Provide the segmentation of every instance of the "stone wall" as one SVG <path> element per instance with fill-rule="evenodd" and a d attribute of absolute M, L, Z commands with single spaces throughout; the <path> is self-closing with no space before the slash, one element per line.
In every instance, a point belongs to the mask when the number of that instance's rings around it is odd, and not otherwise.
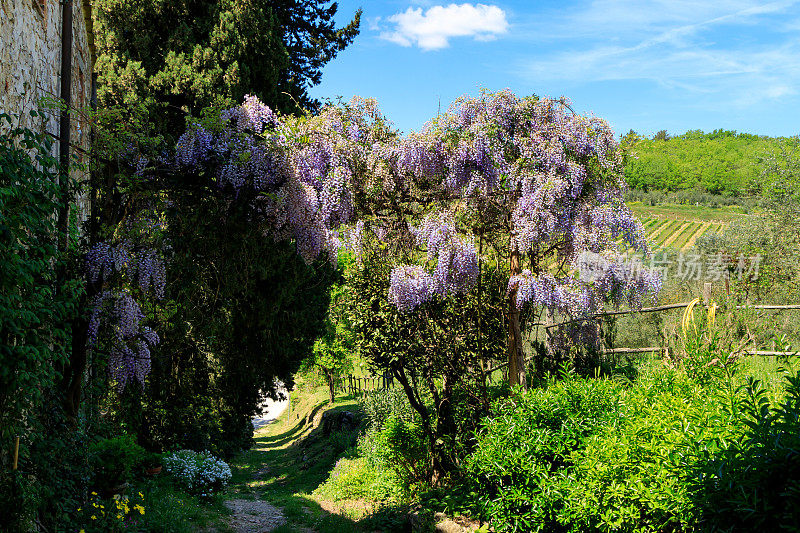
<path fill-rule="evenodd" d="M 0 0 L 0 112 L 19 116 L 19 125 L 40 132 L 59 133 L 59 111 L 41 105 L 42 99 L 56 99 L 60 94 L 62 8 L 58 0 Z M 91 104 L 91 79 L 92 61 L 87 30 L 87 21 L 91 21 L 88 2 L 73 0 L 73 41 L 71 105 L 75 110 L 71 122 L 71 144 L 88 151 L 90 138 L 87 118 L 84 112 Z M 42 109 L 48 115 L 45 120 L 31 117 L 29 111 Z M 84 197 L 79 204 L 84 213 L 88 206 Z M 58 155 L 58 142 L 54 140 L 54 155 Z M 83 179 L 85 172 L 76 171 L 76 177 Z M 84 162 L 86 158 L 81 155 L 79 150 L 74 150 Z"/>

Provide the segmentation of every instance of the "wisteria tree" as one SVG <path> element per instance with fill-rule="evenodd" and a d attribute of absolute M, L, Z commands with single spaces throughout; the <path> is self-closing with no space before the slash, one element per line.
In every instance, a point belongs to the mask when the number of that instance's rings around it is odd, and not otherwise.
<path fill-rule="evenodd" d="M 388 297 L 402 310 L 412 312 L 427 301 L 469 291 L 475 286 L 480 266 L 492 251 L 494 261 L 504 261 L 508 271 L 507 308 L 509 381 L 513 384 L 525 384 L 525 371 L 519 315 L 524 305 L 534 306 L 572 318 L 587 318 L 608 304 L 640 307 L 644 297 L 655 297 L 660 287 L 660 277 L 624 255 L 627 250 L 648 253 L 642 227 L 624 203 L 622 154 L 610 128 L 603 120 L 574 114 L 566 102 L 537 97 L 519 98 L 508 91 L 457 100 L 447 112 L 428 123 L 421 131 L 373 148 L 374 157 L 379 158 L 373 175 L 383 182 L 381 202 L 384 212 L 392 214 L 385 230 L 400 232 L 394 242 L 425 252 L 416 263 L 395 266 Z M 595 342 L 593 326 L 570 329 L 578 342 Z"/>

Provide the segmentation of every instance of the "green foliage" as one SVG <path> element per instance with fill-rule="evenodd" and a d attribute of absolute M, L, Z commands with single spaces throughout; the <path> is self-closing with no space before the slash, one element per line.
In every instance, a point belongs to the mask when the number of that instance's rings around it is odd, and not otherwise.
<path fill-rule="evenodd" d="M 480 495 L 479 507 L 502 530 L 525 531 L 548 531 L 564 528 L 565 491 L 571 487 L 573 465 L 582 457 L 589 438 L 602 430 L 616 410 L 621 386 L 612 381 L 573 377 L 549 383 L 543 388 L 531 390 L 495 404 L 492 415 L 486 418 L 478 432 L 476 449 L 467 461 L 467 469 Z"/>
<path fill-rule="evenodd" d="M 306 91 L 311 86 L 319 83 L 323 66 L 351 43 L 359 31 L 361 10 L 345 26 L 337 28 L 334 22 L 338 10 L 336 3 L 319 0 L 285 0 L 277 2 L 242 0 L 168 2 L 158 1 L 102 0 L 93 6 L 98 78 L 98 98 L 102 107 L 140 108 L 152 123 L 144 125 L 156 132 L 180 132 L 184 125 L 184 113 L 199 115 L 200 110 L 209 106 L 240 101 L 246 93 L 255 94 L 274 109 L 290 112 L 314 106 Z"/>
<path fill-rule="evenodd" d="M 405 420 L 395 417 L 390 417 L 384 424 L 382 429 L 372 434 L 374 441 L 370 446 L 369 458 L 375 463 L 390 467 L 407 487 L 426 482 L 430 479 L 431 453 L 428 442 L 418 422 Z"/>
<path fill-rule="evenodd" d="M 370 501 L 381 502 L 400 499 L 404 496 L 405 492 L 400 481 L 391 468 L 379 468 L 367 457 L 343 457 L 337 461 L 327 480 L 315 490 L 314 494 L 337 501 L 351 499 L 358 499 Z"/>
<path fill-rule="evenodd" d="M 740 392 L 736 407 L 737 421 L 743 425 L 744 434 L 720 439 L 715 443 L 718 453 L 710 453 L 708 447 L 695 445 L 691 450 L 699 459 L 694 469 L 695 490 L 703 496 L 697 500 L 711 529 L 725 531 L 741 530 L 758 531 L 797 530 L 800 523 L 800 418 L 800 373 L 786 376 L 786 397 L 777 405 L 769 400 L 767 392 L 760 381 L 750 378 Z"/>
<path fill-rule="evenodd" d="M 764 167 L 762 159 L 782 143 L 797 143 L 796 139 L 772 138 L 719 130 L 709 133 L 704 133 L 698 130 L 674 137 L 659 134 L 653 139 L 643 139 L 633 135 L 625 138 L 631 156 L 627 161 L 625 174 L 627 182 L 632 188 L 647 191 L 653 189 L 671 191 L 694 189 L 708 193 L 729 196 L 747 196 L 761 193 L 768 186 L 762 178 Z"/>
<path fill-rule="evenodd" d="M 800 375 L 789 375 L 785 391 L 771 391 L 784 399 L 776 402 L 758 381 L 750 378 L 743 387 L 733 371 L 700 377 L 705 386 L 681 370 L 662 369 L 644 374 L 629 387 L 607 380 L 588 380 L 571 377 L 498 404 L 490 417 L 486 417 L 468 465 L 475 477 L 472 498 L 457 502 L 454 509 L 472 509 L 500 531 L 768 531 L 793 528 L 798 520 L 798 454 L 800 434 Z"/>
<path fill-rule="evenodd" d="M 610 424 L 587 443 L 572 475 L 576 481 L 570 487 L 570 504 L 562 515 L 562 523 L 572 525 L 573 531 L 651 531 L 692 529 L 697 523 L 697 513 L 689 489 L 688 466 L 693 460 L 685 453 L 687 442 L 703 442 L 725 426 L 717 415 L 720 409 L 707 392 L 679 373 L 666 372 L 642 380 L 624 394 Z"/>
<path fill-rule="evenodd" d="M 657 189 L 644 190 L 640 189 L 630 189 L 625 192 L 626 203 L 641 202 L 644 206 L 671 205 L 703 206 L 715 209 L 722 207 L 730 207 L 739 206 L 746 212 L 750 212 L 762 205 L 764 201 L 759 198 L 735 196 L 731 196 L 723 194 L 713 194 L 695 188 L 675 191 L 668 191 Z"/>
<path fill-rule="evenodd" d="M 408 399 L 403 391 L 395 386 L 391 388 L 385 389 L 372 392 L 366 395 L 360 402 L 367 424 L 367 428 L 382 428 L 385 421 L 390 418 L 394 418 L 405 421 L 413 421 L 417 416 L 409 404 Z"/>
<path fill-rule="evenodd" d="M 412 485 L 426 482 L 430 474 L 431 456 L 426 438 L 419 425 L 419 415 L 410 407 L 407 396 L 396 387 L 372 392 L 360 400 L 367 424 L 366 430 L 358 439 L 357 447 L 338 460 L 325 483 L 318 488 L 315 493 L 335 500 L 344 499 L 363 499 L 376 502 L 397 501 L 407 499 Z"/>
<path fill-rule="evenodd" d="M 63 286 L 57 286 L 56 271 L 66 267 L 67 252 L 58 248 L 55 214 L 67 199 L 57 177 L 57 162 L 50 152 L 50 145 L 44 137 L 29 130 L 15 128 L 0 137 L 0 418 L 0 442 L 9 443 L 14 436 L 23 434 L 25 411 L 42 402 L 43 390 L 57 382 L 59 367 L 66 362 L 69 353 L 70 329 L 66 322 L 75 312 L 82 288 L 72 279 Z M 12 126 L 11 116 L 1 114 L 0 127 Z M 7 456 L 3 453 L 0 457 L 7 466 Z M 0 448 L 5 452 L 9 446 L 5 444 Z"/>
<path fill-rule="evenodd" d="M 94 473 L 94 484 L 100 491 L 107 491 L 121 484 L 130 478 L 134 465 L 140 465 L 145 457 L 145 450 L 136 443 L 132 435 L 121 435 L 115 437 L 104 439 L 92 444 L 89 448 L 90 460 Z"/>
<path fill-rule="evenodd" d="M 16 530 L 31 518 L 25 514 L 38 507 L 40 519 L 46 523 L 63 521 L 64 514 L 82 486 L 83 460 L 75 455 L 86 453 L 75 447 L 81 439 L 80 432 L 64 426 L 64 416 L 60 406 L 63 371 L 71 355 L 71 322 L 79 313 L 83 287 L 79 279 L 68 274 L 75 261 L 75 235 L 60 236 L 56 226 L 59 210 L 68 205 L 74 189 L 70 182 L 59 176 L 57 162 L 52 155 L 50 142 L 44 135 L 14 127 L 11 116 L 0 114 L 0 270 L 0 469 L 3 473 L 0 508 L 13 510 L 0 516 L 0 530 Z M 4 473 L 11 468 L 13 444 L 16 436 L 20 436 L 19 474 Z"/>

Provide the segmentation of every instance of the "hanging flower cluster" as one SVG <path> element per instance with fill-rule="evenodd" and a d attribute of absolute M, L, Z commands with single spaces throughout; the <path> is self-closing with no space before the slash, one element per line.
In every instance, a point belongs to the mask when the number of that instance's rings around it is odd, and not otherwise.
<path fill-rule="evenodd" d="M 113 290 L 105 287 L 92 301 L 87 338 L 89 349 L 96 348 L 101 331 L 105 331 L 109 341 L 108 371 L 121 390 L 134 379 L 143 385 L 151 367 L 151 350 L 160 340 L 155 331 L 143 324 L 145 317 L 138 303 L 127 289 Z M 163 298 L 166 281 L 164 261 L 155 250 L 148 248 L 135 250 L 129 240 L 124 240 L 115 246 L 102 241 L 91 248 L 86 257 L 86 268 L 89 279 L 92 283 L 108 286 L 113 277 L 126 277 L 134 281 L 142 293 L 151 292 L 157 298 Z"/>

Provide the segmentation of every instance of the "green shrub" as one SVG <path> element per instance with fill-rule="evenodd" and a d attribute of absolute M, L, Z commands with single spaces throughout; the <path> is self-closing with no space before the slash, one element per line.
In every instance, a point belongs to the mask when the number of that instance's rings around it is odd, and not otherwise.
<path fill-rule="evenodd" d="M 357 448 L 351 449 L 353 432 L 340 432 L 331 434 L 330 444 L 338 453 L 345 452 L 345 456 L 339 459 L 327 480 L 314 493 L 334 500 L 347 499 L 363 499 L 376 502 L 397 501 L 409 496 L 409 486 L 424 480 L 429 473 L 431 457 L 422 430 L 417 421 L 418 415 L 410 406 L 406 395 L 397 387 L 370 392 L 360 401 L 366 423 L 366 430 L 357 440 Z"/>
<path fill-rule="evenodd" d="M 770 391 L 782 401 L 769 400 L 769 391 L 751 377 L 744 387 L 733 371 L 698 379 L 682 369 L 662 369 L 646 373 L 628 388 L 610 381 L 592 381 L 573 378 L 553 383 L 497 405 L 494 414 L 485 420 L 474 452 L 467 463 L 474 480 L 472 502 L 458 503 L 461 508 L 475 509 L 499 531 L 757 531 L 796 530 L 800 519 L 800 372 L 788 378 L 786 391 Z"/>
<path fill-rule="evenodd" d="M 400 499 L 404 494 L 401 481 L 391 468 L 376 468 L 367 458 L 361 457 L 342 458 L 337 461 L 328 479 L 314 493 L 333 500 L 352 499 L 361 499 L 371 501 L 384 501 Z"/>
<path fill-rule="evenodd" d="M 360 402 L 368 427 L 382 428 L 385 421 L 393 417 L 402 420 L 413 421 L 417 415 L 410 406 L 408 399 L 404 392 L 398 387 L 373 391 L 366 395 Z"/>
<path fill-rule="evenodd" d="M 496 404 L 493 415 L 485 419 L 478 433 L 477 446 L 467 463 L 467 468 L 481 494 L 479 504 L 486 516 L 501 530 L 534 531 L 561 529 L 562 510 L 567 503 L 564 494 L 575 482 L 570 473 L 576 461 L 580 459 L 589 437 L 601 430 L 618 410 L 617 403 L 622 386 L 613 381 L 578 378 L 573 376 L 560 381 L 546 383 L 544 388 L 536 389 Z"/>
<path fill-rule="evenodd" d="M 698 514 L 691 490 L 689 471 L 695 459 L 687 453 L 690 442 L 707 443 L 726 428 L 721 399 L 709 389 L 704 389 L 682 372 L 665 370 L 642 379 L 620 396 L 620 403 L 609 424 L 588 441 L 571 475 L 575 481 L 569 488 L 567 499 L 569 504 L 560 518 L 561 524 L 570 524 L 573 531 L 673 531 L 691 529 L 697 525 Z"/>
<path fill-rule="evenodd" d="M 134 441 L 134 437 L 130 435 L 123 435 L 98 441 L 90 446 L 90 459 L 94 472 L 94 485 L 103 492 L 107 492 L 128 480 L 134 465 L 140 465 L 146 456 L 145 450 Z"/>
<path fill-rule="evenodd" d="M 691 452 L 699 459 L 692 470 L 698 506 L 703 510 L 705 521 L 711 530 L 730 531 L 800 531 L 800 373 L 787 377 L 786 397 L 781 403 L 776 405 L 770 401 L 764 388 L 758 380 L 751 379 L 741 390 L 735 413 L 739 427 L 745 430 L 743 434 L 736 433 L 717 440 L 712 448 L 695 443 Z"/>
<path fill-rule="evenodd" d="M 359 441 L 359 454 L 366 459 L 375 469 L 387 469 L 393 471 L 395 479 L 399 481 L 406 491 L 415 483 L 423 483 L 429 478 L 432 458 L 427 439 L 419 419 L 418 413 L 411 408 L 408 398 L 400 388 L 391 388 L 376 391 L 366 396 L 361 403 L 367 423 L 367 432 Z"/>
<path fill-rule="evenodd" d="M 396 417 L 390 417 L 385 423 L 383 428 L 374 435 L 374 444 L 368 457 L 375 463 L 379 465 L 388 465 L 403 482 L 406 487 L 418 483 L 424 483 L 430 478 L 431 458 L 431 453 L 421 425 L 413 421 L 403 420 Z"/>

